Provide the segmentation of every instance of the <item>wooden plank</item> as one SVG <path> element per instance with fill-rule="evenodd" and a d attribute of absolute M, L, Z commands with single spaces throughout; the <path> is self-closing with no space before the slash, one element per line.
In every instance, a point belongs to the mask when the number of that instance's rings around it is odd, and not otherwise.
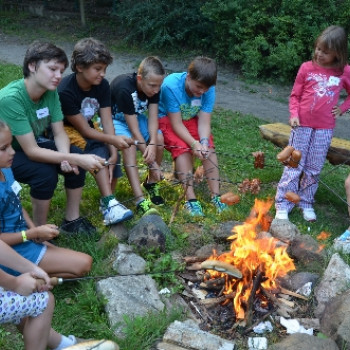
<path fill-rule="evenodd" d="M 290 134 L 291 128 L 289 125 L 281 123 L 275 123 L 273 124 L 265 124 L 259 126 L 260 132 L 263 138 L 271 142 L 277 146 L 283 148 L 287 146 Z M 334 137 L 332 140 L 330 148 L 327 155 L 327 158 L 331 164 L 336 165 L 341 164 L 345 164 L 350 166 L 350 141 Z"/>

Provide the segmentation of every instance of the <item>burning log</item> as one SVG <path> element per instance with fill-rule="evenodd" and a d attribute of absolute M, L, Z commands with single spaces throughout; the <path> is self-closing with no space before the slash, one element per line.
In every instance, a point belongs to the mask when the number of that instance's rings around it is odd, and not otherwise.
<path fill-rule="evenodd" d="M 218 305 L 222 303 L 228 299 L 233 299 L 235 295 L 235 293 L 230 293 L 232 294 L 225 295 L 215 298 L 210 298 L 199 301 L 201 302 L 199 303 L 207 308 L 211 308 Z"/>
<path fill-rule="evenodd" d="M 256 293 L 260 286 L 263 278 L 263 274 L 259 268 L 253 280 L 253 284 L 247 303 L 247 309 L 245 313 L 245 317 L 244 320 L 246 325 L 249 326 L 251 325 L 253 317 L 253 306 L 254 300 Z"/>
<path fill-rule="evenodd" d="M 279 291 L 277 284 L 278 278 L 283 276 L 290 271 L 295 269 L 293 261 L 288 255 L 285 247 L 277 247 L 277 240 L 273 238 L 257 238 L 257 228 L 264 226 L 269 209 L 272 205 L 272 201 L 263 202 L 256 199 L 253 211 L 255 213 L 249 217 L 245 224 L 235 226 L 233 233 L 228 239 L 232 240 L 231 251 L 218 255 L 215 254 L 207 260 L 201 263 L 201 267 L 207 271 L 204 277 L 204 281 L 225 277 L 225 286 L 224 295 L 234 295 L 232 304 L 236 315 L 237 323 L 248 325 L 252 323 L 254 310 L 264 313 L 268 311 L 275 300 L 277 307 L 287 312 L 293 311 L 291 307 L 288 303 L 279 300 L 271 294 L 270 298 L 264 297 L 260 291 L 265 288 L 268 291 Z M 223 306 L 229 302 L 229 297 L 223 301 Z M 210 304 L 215 304 L 217 300 L 223 300 L 218 298 L 216 301 L 207 302 Z"/>
<path fill-rule="evenodd" d="M 212 290 L 221 290 L 225 283 L 225 278 L 221 277 L 221 278 L 207 280 L 207 281 L 201 283 L 200 286 L 202 288 Z"/>

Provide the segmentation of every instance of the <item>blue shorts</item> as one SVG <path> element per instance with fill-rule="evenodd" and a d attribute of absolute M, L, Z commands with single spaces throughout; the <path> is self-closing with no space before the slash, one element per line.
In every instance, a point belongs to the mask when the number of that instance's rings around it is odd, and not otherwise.
<path fill-rule="evenodd" d="M 47 250 L 47 246 L 44 244 L 40 243 L 36 243 L 30 240 L 27 241 L 19 244 L 17 244 L 12 246 L 13 249 L 19 254 L 23 257 L 29 260 L 33 263 L 37 265 L 39 265 L 40 262 L 44 256 Z M 1 265 L 0 266 L 1 270 L 2 269 L 9 274 L 16 276 L 20 275 L 20 273 L 5 266 Z M 7 233 L 2 233 L 5 234 Z"/>
<path fill-rule="evenodd" d="M 115 130 L 115 134 L 118 135 L 123 135 L 132 138 L 132 135 L 128 126 L 127 123 L 122 121 L 113 119 L 113 122 Z M 140 132 L 142 135 L 145 141 L 148 142 L 150 137 L 149 135 L 148 128 L 148 118 L 144 115 L 142 114 L 137 116 L 139 127 Z"/>

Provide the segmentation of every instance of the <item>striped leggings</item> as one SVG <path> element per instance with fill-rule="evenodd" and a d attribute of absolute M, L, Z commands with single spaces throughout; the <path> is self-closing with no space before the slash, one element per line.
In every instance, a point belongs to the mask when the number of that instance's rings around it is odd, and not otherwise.
<path fill-rule="evenodd" d="M 333 129 L 315 129 L 307 127 L 300 127 L 292 129 L 289 141 L 289 145 L 293 146 L 297 150 L 301 151 L 302 155 L 298 168 L 290 168 L 285 165 L 283 173 L 278 185 L 275 200 L 275 204 L 276 210 L 285 209 L 289 212 L 293 209 L 294 203 L 288 201 L 285 197 L 286 192 L 291 191 L 299 195 L 300 199 L 298 206 L 301 208 L 312 208 L 314 201 L 314 197 L 318 187 L 319 176 L 323 167 L 332 138 L 333 134 Z"/>

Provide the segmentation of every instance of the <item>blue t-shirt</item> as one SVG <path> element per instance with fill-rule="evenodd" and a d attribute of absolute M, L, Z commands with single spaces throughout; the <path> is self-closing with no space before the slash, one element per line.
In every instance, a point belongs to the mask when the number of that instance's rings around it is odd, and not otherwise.
<path fill-rule="evenodd" d="M 159 106 L 159 118 L 166 116 L 170 113 L 174 113 L 181 112 L 182 120 L 188 120 L 198 115 L 199 111 L 203 111 L 209 113 L 213 111 L 215 100 L 215 86 L 211 86 L 208 91 L 199 97 L 189 97 L 185 89 L 185 83 L 187 72 L 182 73 L 174 73 L 169 75 L 165 78 L 161 87 Z"/>
<path fill-rule="evenodd" d="M 0 168 L 5 178 L 5 181 L 0 181 L 0 229 L 1 233 L 11 232 L 19 232 L 23 230 L 27 230 L 27 226 L 23 215 L 22 206 L 19 197 L 19 192 L 21 188 L 17 181 L 14 180 L 13 174 L 11 168 Z M 13 249 L 22 256 L 34 263 L 39 264 L 47 249 L 46 245 L 28 240 L 29 241 L 12 246 Z M 0 264 L 0 268 L 12 275 L 19 275 L 19 273 Z"/>

